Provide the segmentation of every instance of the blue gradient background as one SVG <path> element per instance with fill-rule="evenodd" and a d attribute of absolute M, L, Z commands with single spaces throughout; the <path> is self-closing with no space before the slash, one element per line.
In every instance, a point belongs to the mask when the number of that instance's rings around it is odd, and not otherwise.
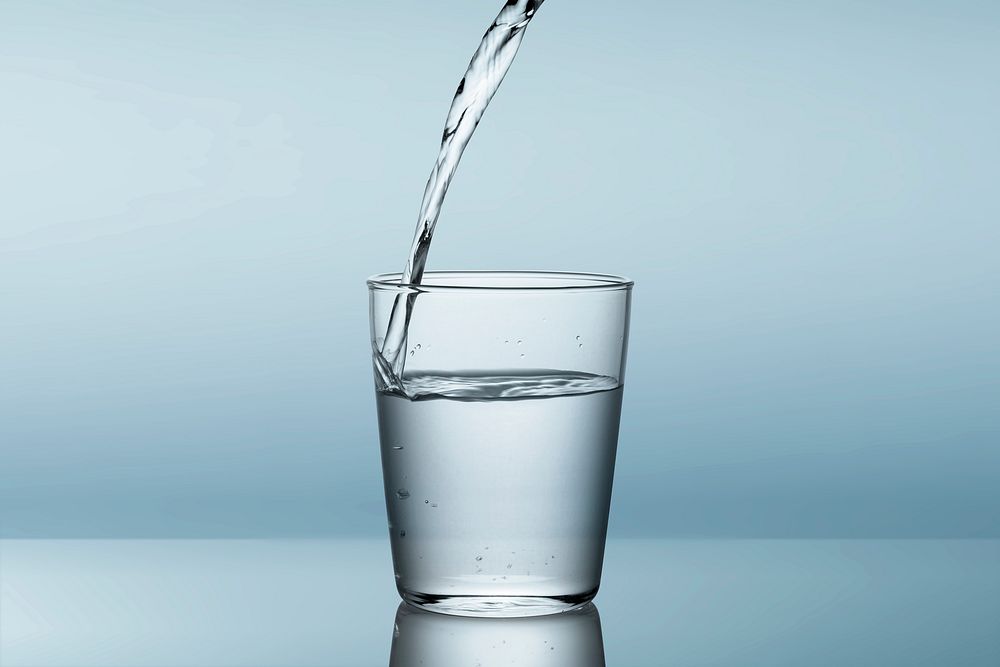
<path fill-rule="evenodd" d="M 620 272 L 637 280 L 629 370 L 611 531 L 616 535 L 740 537 L 1000 537 L 1000 122 L 1000 4 L 993 2 L 599 2 L 552 0 L 541 9 L 517 62 L 468 151 L 443 215 L 431 268 L 539 268 Z M 365 276 L 401 267 L 450 96 L 498 2 L 2 3 L 0 18 L 0 536 L 106 537 L 383 535 L 385 529 L 368 350 Z"/>

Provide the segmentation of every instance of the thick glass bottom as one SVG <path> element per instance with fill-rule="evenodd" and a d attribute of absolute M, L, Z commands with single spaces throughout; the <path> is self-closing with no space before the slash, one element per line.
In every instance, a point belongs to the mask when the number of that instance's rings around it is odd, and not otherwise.
<path fill-rule="evenodd" d="M 578 609 L 591 601 L 596 594 L 597 588 L 579 595 L 557 596 L 445 596 L 425 594 L 402 590 L 400 594 L 405 601 L 420 608 L 437 613 L 460 616 L 502 618 L 539 616 L 562 613 Z"/>

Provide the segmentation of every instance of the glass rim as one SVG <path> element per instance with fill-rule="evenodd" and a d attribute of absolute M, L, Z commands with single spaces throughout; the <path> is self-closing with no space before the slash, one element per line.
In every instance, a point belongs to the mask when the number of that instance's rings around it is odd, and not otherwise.
<path fill-rule="evenodd" d="M 398 272 L 376 274 L 366 280 L 370 290 L 429 293 L 444 292 L 489 292 L 493 293 L 578 292 L 629 290 L 635 285 L 633 280 L 613 274 L 586 272 L 536 270 L 436 270 L 424 272 L 424 280 L 433 279 L 432 283 L 400 283 L 402 274 Z M 523 284 L 487 284 L 489 278 L 519 280 Z"/>

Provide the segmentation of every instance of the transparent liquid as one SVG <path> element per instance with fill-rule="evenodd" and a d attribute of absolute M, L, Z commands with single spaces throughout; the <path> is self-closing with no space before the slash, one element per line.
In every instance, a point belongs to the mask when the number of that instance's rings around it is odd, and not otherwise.
<path fill-rule="evenodd" d="M 600 582 L 623 388 L 611 377 L 539 371 L 527 374 L 504 374 L 457 377 L 407 376 L 407 396 L 381 391 L 377 398 L 382 458 L 393 556 L 398 587 L 404 599 L 442 612 L 511 615 L 545 614 L 582 604 L 593 597 Z"/>
<path fill-rule="evenodd" d="M 511 65 L 523 38 L 525 29 L 544 0 L 508 0 L 484 35 L 454 95 L 447 117 L 438 156 L 425 187 L 415 232 L 401 278 L 401 284 L 417 284 L 421 282 L 432 238 L 446 193 L 463 154 L 485 111 Z M 397 296 L 382 346 L 374 351 L 378 379 L 382 387 L 400 392 L 403 385 L 401 381 L 405 361 L 406 333 L 417 295 L 411 293 Z"/>

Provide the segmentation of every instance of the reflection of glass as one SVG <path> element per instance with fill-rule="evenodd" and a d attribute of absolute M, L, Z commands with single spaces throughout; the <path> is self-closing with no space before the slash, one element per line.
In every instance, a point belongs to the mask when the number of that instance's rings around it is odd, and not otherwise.
<path fill-rule="evenodd" d="M 605 662 L 600 617 L 593 603 L 562 614 L 521 618 L 503 618 L 463 617 L 432 613 L 402 602 L 397 611 L 389 665 L 393 667 L 468 667 L 472 666 L 491 667 L 522 665 L 533 667 L 605 667 Z"/>
<path fill-rule="evenodd" d="M 605 275 L 543 272 L 428 272 L 420 286 L 399 285 L 399 276 L 378 276 L 369 281 L 382 463 L 397 587 L 406 601 L 440 612 L 465 615 L 524 616 L 560 612 L 591 600 L 600 582 L 617 444 L 632 282 Z M 407 332 L 406 364 L 400 388 L 379 384 L 381 338 L 402 296 L 413 301 Z"/>

